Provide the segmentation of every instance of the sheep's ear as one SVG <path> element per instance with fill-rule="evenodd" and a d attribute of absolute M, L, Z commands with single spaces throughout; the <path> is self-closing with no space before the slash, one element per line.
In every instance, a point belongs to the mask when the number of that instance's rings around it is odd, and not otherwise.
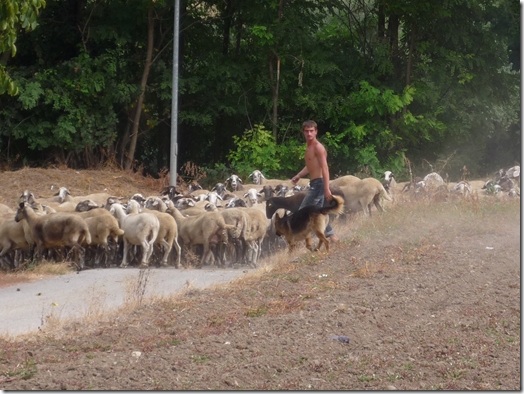
<path fill-rule="evenodd" d="M 259 192 L 257 192 L 257 196 L 260 197 L 264 196 Z"/>
<path fill-rule="evenodd" d="M 219 195 L 217 193 L 217 198 L 221 200 L 223 200 L 223 198 Z"/>
<path fill-rule="evenodd" d="M 247 177 L 250 178 L 253 176 L 253 173 L 252 173 Z"/>
<path fill-rule="evenodd" d="M 58 196 L 59 194 L 58 190 L 53 196 Z"/>
<path fill-rule="evenodd" d="M 266 179 L 262 173 L 260 172 L 261 177 L 264 179 Z"/>
<path fill-rule="evenodd" d="M 249 192 L 248 194 L 248 192 L 244 194 L 244 198 L 248 197 Z"/>
<path fill-rule="evenodd" d="M 19 207 L 21 209 L 23 209 L 25 204 L 23 203 L 25 202 L 20 202 Z"/>
<path fill-rule="evenodd" d="M 238 178 L 239 182 L 242 183 L 244 182 L 242 180 L 239 176 Z"/>

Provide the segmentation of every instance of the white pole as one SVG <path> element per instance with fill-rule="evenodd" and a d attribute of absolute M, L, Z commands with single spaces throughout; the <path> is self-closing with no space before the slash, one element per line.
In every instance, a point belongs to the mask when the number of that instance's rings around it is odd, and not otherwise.
<path fill-rule="evenodd" d="M 178 145 L 177 141 L 178 121 L 178 85 L 179 63 L 179 18 L 180 0 L 175 0 L 174 32 L 173 49 L 173 64 L 172 97 L 171 126 L 171 137 L 170 160 L 170 186 L 176 186 L 177 174 L 177 165 Z"/>

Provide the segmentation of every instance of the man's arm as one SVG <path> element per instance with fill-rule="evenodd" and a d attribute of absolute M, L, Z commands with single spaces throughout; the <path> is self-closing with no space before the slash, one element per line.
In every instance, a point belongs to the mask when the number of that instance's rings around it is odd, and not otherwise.
<path fill-rule="evenodd" d="M 309 173 L 307 166 L 303 168 L 296 176 L 291 179 L 292 183 L 296 185 L 299 180 L 299 179 L 303 177 Z"/>
<path fill-rule="evenodd" d="M 320 144 L 318 144 L 315 149 L 315 152 L 322 170 L 322 174 L 324 182 L 324 187 L 325 199 L 329 201 L 332 199 L 332 195 L 329 186 L 330 179 L 329 174 L 329 170 L 327 162 L 327 152 L 325 148 Z"/>

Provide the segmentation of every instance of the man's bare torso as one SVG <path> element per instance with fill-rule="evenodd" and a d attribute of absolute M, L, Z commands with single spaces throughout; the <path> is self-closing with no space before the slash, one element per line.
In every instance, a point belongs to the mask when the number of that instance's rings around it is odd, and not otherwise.
<path fill-rule="evenodd" d="M 310 146 L 307 147 L 305 153 L 305 161 L 311 180 L 323 177 L 322 173 L 322 169 L 318 158 L 315 149 L 316 145 L 320 145 L 319 148 L 324 149 L 322 145 L 318 141 Z M 318 151 L 318 146 L 317 149 Z"/>

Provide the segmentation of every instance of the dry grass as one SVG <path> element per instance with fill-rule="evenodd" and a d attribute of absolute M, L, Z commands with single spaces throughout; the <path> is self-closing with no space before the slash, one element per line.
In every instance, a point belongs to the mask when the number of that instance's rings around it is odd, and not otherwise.
<path fill-rule="evenodd" d="M 14 209 L 16 208 L 18 199 L 24 190 L 29 190 L 39 197 L 52 197 L 60 187 L 67 187 L 73 196 L 78 195 L 85 195 L 93 193 L 105 192 L 112 195 L 129 198 L 135 193 L 139 192 L 147 195 L 159 193 L 162 188 L 166 184 L 167 174 L 159 179 L 155 179 L 151 177 L 144 177 L 131 171 L 122 171 L 116 172 L 112 169 L 100 170 L 90 170 L 54 169 L 24 168 L 17 171 L 7 171 L 0 173 L 0 180 L 3 190 L 0 194 L 0 202 Z"/>
<path fill-rule="evenodd" d="M 16 270 L 4 273 L 0 273 L 0 288 L 3 288 L 15 285 L 21 283 L 28 283 L 56 276 L 68 274 L 75 271 L 68 262 L 58 263 L 51 263 L 44 261 L 43 263 L 27 267 L 27 265 Z"/>

